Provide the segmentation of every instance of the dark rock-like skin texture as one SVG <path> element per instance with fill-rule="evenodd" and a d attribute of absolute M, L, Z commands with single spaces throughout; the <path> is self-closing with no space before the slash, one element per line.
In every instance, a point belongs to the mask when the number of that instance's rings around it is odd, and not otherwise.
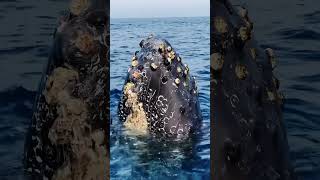
<path fill-rule="evenodd" d="M 84 7 L 75 14 L 72 12 L 67 12 L 60 20 L 59 25 L 54 34 L 54 41 L 47 67 L 43 75 L 34 106 L 34 111 L 31 124 L 26 138 L 24 158 L 24 163 L 26 172 L 31 179 L 106 179 L 107 175 L 108 153 L 108 139 L 109 131 L 108 127 L 109 119 L 108 112 L 109 68 L 109 31 L 109 18 L 107 14 L 107 5 L 106 1 L 97 0 L 87 1 L 90 4 L 76 4 L 83 2 L 75 0 L 73 3 Z"/>
<path fill-rule="evenodd" d="M 278 180 L 295 179 L 289 160 L 288 143 L 286 135 L 286 129 L 282 117 L 283 96 L 278 92 L 279 84 L 278 80 L 274 77 L 273 72 L 275 65 L 275 56 L 272 49 L 262 50 L 253 39 L 253 25 L 248 16 L 247 10 L 240 8 L 237 10 L 226 0 L 215 0 L 211 5 L 211 101 L 212 107 L 211 111 L 213 132 L 212 139 L 212 167 L 213 179 L 226 180 Z"/>
<path fill-rule="evenodd" d="M 125 84 L 132 83 L 134 84 L 133 92 L 138 94 L 138 101 L 143 104 L 143 108 L 146 115 L 148 126 L 148 132 L 154 135 L 164 137 L 183 138 L 187 136 L 198 129 L 201 123 L 202 116 L 198 99 L 198 90 L 197 90 L 195 78 L 190 76 L 188 65 L 183 64 L 183 60 L 171 45 L 165 40 L 151 35 L 151 36 L 141 41 L 140 44 L 141 50 L 136 52 L 133 58 L 132 65 L 129 67 L 127 79 Z M 126 106 L 127 97 L 124 92 L 119 105 L 119 112 L 120 120 L 125 121 L 132 110 L 131 108 Z"/>

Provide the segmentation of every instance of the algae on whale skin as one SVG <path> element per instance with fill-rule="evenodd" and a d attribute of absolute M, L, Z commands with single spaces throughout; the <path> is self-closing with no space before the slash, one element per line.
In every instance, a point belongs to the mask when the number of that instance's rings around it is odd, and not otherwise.
<path fill-rule="evenodd" d="M 143 134 L 141 135 L 147 134 L 147 130 L 148 126 L 146 114 L 143 108 L 143 104 L 142 103 L 138 101 L 138 94 L 134 92 L 133 93 L 134 84 L 132 83 L 127 83 L 124 89 L 124 93 L 127 99 L 125 106 L 131 109 L 131 113 L 128 116 L 124 124 L 126 128 L 138 134 Z"/>
<path fill-rule="evenodd" d="M 52 126 L 49 130 L 48 137 L 53 144 L 58 145 L 70 145 L 70 154 L 72 158 L 68 158 L 64 165 L 57 170 L 52 179 L 99 179 L 99 177 L 104 177 L 106 160 L 106 150 L 103 144 L 104 135 L 102 131 L 92 129 L 87 121 L 89 112 L 86 103 L 82 100 L 72 95 L 78 82 L 78 74 L 76 71 L 60 67 L 56 69 L 48 79 L 44 95 L 49 105 L 57 105 L 57 112 L 58 116 L 54 121 Z"/>
<path fill-rule="evenodd" d="M 90 4 L 90 0 L 72 0 L 70 4 L 70 12 L 76 15 L 79 15 L 84 12 L 89 8 Z"/>
<path fill-rule="evenodd" d="M 108 44 L 109 34 L 107 29 L 108 23 L 108 16 L 101 11 L 103 7 L 96 5 L 101 1 L 81 0 L 75 0 L 71 2 L 76 6 L 70 8 L 71 12 L 64 15 L 61 19 L 54 35 L 54 42 L 45 73 L 42 78 L 38 94 L 29 132 L 27 136 L 24 156 L 25 168 L 28 174 L 35 179 L 104 179 L 108 179 L 109 153 L 106 148 L 108 141 L 106 134 L 108 123 L 108 102 L 107 89 L 109 89 L 107 82 L 109 69 L 106 67 L 108 62 Z"/>

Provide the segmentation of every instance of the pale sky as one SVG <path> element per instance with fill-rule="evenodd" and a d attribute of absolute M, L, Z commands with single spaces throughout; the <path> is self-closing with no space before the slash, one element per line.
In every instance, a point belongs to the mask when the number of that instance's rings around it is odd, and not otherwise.
<path fill-rule="evenodd" d="M 185 17 L 206 16 L 210 16 L 210 0 L 110 0 L 110 4 L 111 8 L 110 7 L 111 18 L 145 18 L 166 17 Z"/>

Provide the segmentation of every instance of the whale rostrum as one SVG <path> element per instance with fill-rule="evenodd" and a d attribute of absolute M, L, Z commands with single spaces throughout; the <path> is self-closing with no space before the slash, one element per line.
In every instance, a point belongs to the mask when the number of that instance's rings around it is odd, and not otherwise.
<path fill-rule="evenodd" d="M 127 128 L 139 133 L 165 137 L 180 138 L 186 137 L 200 126 L 202 117 L 198 97 L 198 91 L 195 79 L 190 74 L 188 65 L 184 64 L 181 57 L 171 45 L 169 42 L 154 35 L 151 35 L 139 43 L 141 50 L 136 52 L 133 56 L 128 72 L 119 106 L 119 117 Z"/>

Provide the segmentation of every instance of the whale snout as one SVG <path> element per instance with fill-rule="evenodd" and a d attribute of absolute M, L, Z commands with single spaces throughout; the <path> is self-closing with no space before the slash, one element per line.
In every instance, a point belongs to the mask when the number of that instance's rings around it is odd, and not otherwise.
<path fill-rule="evenodd" d="M 123 94 L 119 106 L 119 112 L 120 120 L 129 125 L 131 120 L 133 124 L 141 124 L 146 130 L 146 132 L 158 135 L 178 137 L 187 135 L 194 131 L 199 125 L 201 120 L 201 113 L 198 98 L 198 91 L 196 85 L 195 78 L 191 76 L 187 65 L 183 63 L 182 59 L 168 41 L 152 36 L 150 36 L 139 43 L 141 50 L 135 52 L 131 60 L 131 65 L 128 69 L 128 75 L 123 90 Z M 134 94 L 137 98 L 135 104 L 140 104 L 137 106 L 130 105 L 130 93 Z M 130 117 L 138 117 L 138 113 L 145 115 L 138 120 L 134 120 Z M 141 128 L 133 126 L 140 130 Z"/>

